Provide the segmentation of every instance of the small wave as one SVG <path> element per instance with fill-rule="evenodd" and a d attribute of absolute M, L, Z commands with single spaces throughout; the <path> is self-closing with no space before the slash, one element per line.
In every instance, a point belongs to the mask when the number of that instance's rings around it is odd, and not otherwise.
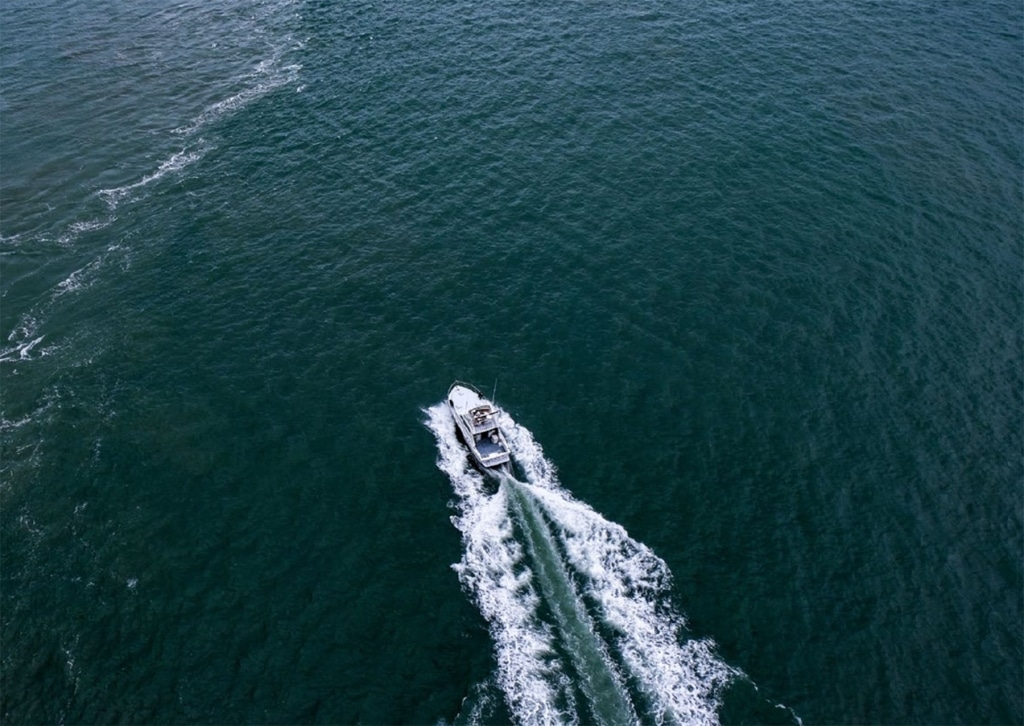
<path fill-rule="evenodd" d="M 43 538 L 44 534 L 43 528 L 27 513 L 22 513 L 17 518 L 17 523 L 30 535 L 37 541 L 41 540 Z"/>
<path fill-rule="evenodd" d="M 198 131 L 214 121 L 240 109 L 278 87 L 297 80 L 302 66 L 296 64 L 282 65 L 283 56 L 300 46 L 287 33 L 278 48 L 270 50 L 271 56 L 240 76 L 225 79 L 235 91 L 230 96 L 205 108 L 188 124 L 173 131 L 173 135 L 189 137 L 176 142 L 182 146 L 159 162 L 156 168 L 130 183 L 116 187 L 95 189 L 89 192 L 91 203 L 80 219 L 69 224 L 56 223 L 47 231 L 22 232 L 0 235 L 0 248 L 13 249 L 32 246 L 67 248 L 73 246 L 81 236 L 110 226 L 119 218 L 113 213 L 120 205 L 138 200 L 144 191 L 161 180 L 178 174 L 204 157 L 209 148 L 204 138 L 192 138 Z M 20 322 L 9 335 L 6 347 L 0 348 L 0 363 L 22 362 L 41 358 L 56 350 L 56 346 L 42 347 L 45 336 L 41 331 L 42 321 L 47 317 L 58 299 L 63 302 L 68 295 L 86 289 L 97 280 L 96 271 L 103 262 L 103 258 L 71 273 L 24 313 Z M 97 198 L 106 206 L 106 215 L 97 216 Z"/>
<path fill-rule="evenodd" d="M 189 136 L 203 126 L 231 111 L 238 109 L 275 88 L 296 79 L 300 66 L 294 65 L 278 68 L 278 56 L 258 64 L 246 78 L 259 78 L 259 82 L 204 110 L 189 126 L 174 131 Z M 111 213 L 127 201 L 135 201 L 138 192 L 169 176 L 179 173 L 202 158 L 208 150 L 206 144 L 200 139 L 185 146 L 160 162 L 155 170 L 132 183 L 117 187 L 101 189 L 93 193 L 100 198 Z M 40 327 L 41 307 L 37 305 L 10 334 L 8 341 L 13 344 L 0 351 L 0 362 L 28 361 L 46 355 L 52 350 L 38 347 L 45 336 L 37 334 Z M 95 271 L 104 261 L 100 258 L 89 265 L 73 272 L 55 287 L 50 296 L 50 302 L 65 295 L 85 289 L 95 280 Z M 118 218 L 112 213 L 106 216 L 72 222 L 56 240 L 60 247 L 70 247 L 82 234 L 103 229 L 111 225 Z M 0 244 L 9 247 L 16 247 L 25 243 L 28 238 L 53 242 L 52 238 L 29 236 L 19 233 L 0 237 Z"/>
<path fill-rule="evenodd" d="M 101 217 L 73 222 L 66 225 L 60 233 L 55 235 L 49 231 L 41 230 L 29 232 L 23 232 L 7 235 L 0 234 L 0 248 L 5 247 L 9 248 L 30 247 L 35 252 L 39 252 L 45 249 L 60 252 L 59 248 L 70 248 L 84 234 L 106 228 L 115 222 L 117 218 L 114 214 Z"/>
<path fill-rule="evenodd" d="M 469 694 L 462 701 L 460 712 L 455 718 L 452 725 L 461 724 L 468 726 L 484 726 L 492 721 L 491 715 L 495 707 L 495 700 L 500 697 L 498 686 L 491 677 L 484 681 L 476 683 L 470 690 Z M 446 723 L 440 720 L 437 726 L 442 726 Z"/>
<path fill-rule="evenodd" d="M 45 395 L 42 402 L 33 412 L 15 418 L 7 418 L 5 413 L 0 420 L 0 436 L 6 453 L 0 465 L 0 492 L 8 492 L 20 479 L 18 472 L 36 469 L 39 465 L 46 438 L 38 428 L 49 420 L 51 412 L 59 406 L 59 394 L 52 391 Z"/>

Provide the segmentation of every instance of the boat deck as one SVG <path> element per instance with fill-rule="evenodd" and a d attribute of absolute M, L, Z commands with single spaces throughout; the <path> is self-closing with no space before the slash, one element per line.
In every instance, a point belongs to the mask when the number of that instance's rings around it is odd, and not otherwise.
<path fill-rule="evenodd" d="M 474 443 L 482 458 L 487 458 L 496 454 L 508 452 L 498 443 L 492 443 L 489 439 L 484 438 Z"/>

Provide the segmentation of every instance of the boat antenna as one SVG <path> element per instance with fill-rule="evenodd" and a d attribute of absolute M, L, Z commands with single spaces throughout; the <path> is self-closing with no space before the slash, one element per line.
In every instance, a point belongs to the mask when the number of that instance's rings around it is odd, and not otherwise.
<path fill-rule="evenodd" d="M 492 397 L 491 401 L 496 404 L 496 388 L 498 379 L 496 377 L 494 385 L 492 392 Z"/>

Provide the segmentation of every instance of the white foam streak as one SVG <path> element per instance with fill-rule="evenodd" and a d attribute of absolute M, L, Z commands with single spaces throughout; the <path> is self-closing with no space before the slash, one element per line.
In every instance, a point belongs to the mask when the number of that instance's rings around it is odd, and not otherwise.
<path fill-rule="evenodd" d="M 579 577 L 588 606 L 594 609 L 606 632 L 608 645 L 644 698 L 648 717 L 658 723 L 717 724 L 721 691 L 740 672 L 717 658 L 712 641 L 688 638 L 683 617 L 671 605 L 671 574 L 667 566 L 651 549 L 629 537 L 625 529 L 576 499 L 558 483 L 554 468 L 528 430 L 503 416 L 502 426 L 516 463 L 528 481 L 517 485 L 539 506 L 565 557 L 567 566 Z M 523 548 L 514 539 L 505 484 L 490 498 L 484 491 L 482 477 L 469 467 L 466 452 L 455 437 L 453 423 L 443 404 L 427 411 L 440 448 L 439 467 L 448 474 L 460 499 L 461 515 L 452 520 L 462 532 L 467 551 L 456 569 L 491 626 L 502 675 L 500 682 L 513 713 L 524 723 L 541 722 L 528 704 L 534 688 L 542 688 L 540 700 L 552 715 L 557 692 L 550 685 L 557 663 L 551 653 L 553 636 L 533 622 L 538 597 L 528 570 L 522 570 Z"/>
<path fill-rule="evenodd" d="M 261 61 L 253 71 L 239 80 L 244 82 L 254 78 L 258 79 L 256 83 L 227 98 L 212 104 L 206 108 L 188 125 L 174 129 L 173 133 L 184 136 L 190 136 L 202 128 L 228 114 L 234 112 L 279 87 L 296 81 L 302 65 L 293 64 L 281 68 L 277 67 L 278 57 Z"/>
<path fill-rule="evenodd" d="M 671 574 L 666 564 L 646 546 L 630 538 L 622 526 L 609 521 L 582 502 L 576 500 L 560 486 L 539 445 L 525 428 L 517 425 L 507 427 L 506 434 L 515 457 L 529 480 L 527 488 L 545 511 L 573 569 L 582 576 L 588 596 L 598 605 L 604 623 L 615 632 L 615 643 L 628 670 L 635 677 L 655 711 L 651 715 L 657 722 L 718 723 L 719 696 L 724 686 L 739 673 L 716 657 L 711 641 L 691 639 L 680 645 L 686 620 L 670 606 Z"/>
<path fill-rule="evenodd" d="M 57 285 L 53 293 L 53 298 L 57 298 L 67 294 L 77 292 L 91 285 L 95 278 L 94 274 L 103 264 L 102 256 L 84 267 L 73 272 L 64 280 Z"/>
<path fill-rule="evenodd" d="M 0 351 L 0 362 L 10 362 L 31 360 L 33 350 L 46 336 L 38 334 L 39 328 L 39 322 L 37 318 L 31 315 L 25 315 L 19 325 L 8 335 L 8 342 L 13 344 Z M 45 355 L 45 350 L 40 354 Z"/>
<path fill-rule="evenodd" d="M 541 447 L 535 440 L 531 432 L 524 427 L 513 421 L 504 412 L 500 412 L 503 433 L 504 433 L 516 460 L 529 482 L 536 486 L 542 487 L 549 486 L 557 486 L 556 470 L 554 465 L 544 457 Z"/>
<path fill-rule="evenodd" d="M 192 150 L 182 149 L 161 163 L 157 170 L 134 183 L 120 187 L 100 190 L 98 194 L 107 204 L 111 210 L 116 209 L 119 204 L 136 190 L 143 188 L 168 175 L 179 171 L 201 158 L 204 152 L 198 150 Z"/>
<path fill-rule="evenodd" d="M 540 600 L 534 586 L 532 573 L 524 564 L 523 546 L 515 540 L 507 493 L 502 486 L 494 496 L 487 494 L 482 476 L 469 466 L 465 449 L 457 440 L 452 419 L 444 405 L 437 405 L 427 410 L 427 424 L 437 438 L 439 451 L 438 465 L 450 478 L 459 500 L 459 514 L 451 519 L 462 534 L 465 550 L 462 559 L 454 568 L 489 624 L 498 664 L 498 681 L 517 720 L 525 724 L 553 724 L 576 723 L 574 704 L 563 672 L 554 653 L 552 632 L 536 615 Z M 568 708 L 558 708 L 561 702 Z"/>
<path fill-rule="evenodd" d="M 31 358 L 31 352 L 35 346 L 43 340 L 45 336 L 41 336 L 27 341 L 24 341 L 12 347 L 0 352 L 0 362 L 12 362 L 16 360 L 27 360 Z"/>
<path fill-rule="evenodd" d="M 213 122 L 242 108 L 281 86 L 295 81 L 302 66 L 295 64 L 278 68 L 279 57 L 275 56 L 258 63 L 254 70 L 238 79 L 243 84 L 254 82 L 236 93 L 205 108 L 191 123 L 173 130 L 173 134 L 189 137 Z M 112 210 L 135 192 L 170 174 L 178 172 L 201 158 L 206 151 L 200 142 L 199 148 L 184 148 L 161 163 L 156 171 L 131 184 L 115 188 L 99 190 L 98 194 Z"/>
<path fill-rule="evenodd" d="M 62 246 L 67 246 L 74 242 L 81 234 L 105 228 L 114 222 L 116 218 L 112 215 L 105 218 L 74 222 L 70 224 L 65 232 L 58 238 L 57 243 Z"/>
<path fill-rule="evenodd" d="M 5 235 L 0 232 L 0 246 L 17 247 L 26 239 L 26 235 L 20 233 L 16 233 L 11 235 Z"/>
<path fill-rule="evenodd" d="M 104 229 L 112 225 L 118 217 L 112 212 L 124 203 L 139 200 L 145 190 L 161 180 L 177 175 L 204 157 L 210 148 L 205 139 L 193 135 L 213 122 L 235 112 L 279 87 L 297 80 L 302 67 L 296 64 L 282 65 L 282 57 L 303 45 L 286 33 L 270 52 L 271 56 L 239 75 L 224 80 L 231 95 L 204 108 L 190 123 L 173 131 L 181 147 L 172 153 L 170 149 L 154 153 L 169 153 L 155 168 L 132 182 L 121 186 L 90 191 L 91 197 L 102 199 L 108 210 L 106 215 L 94 216 L 90 205 L 90 217 L 62 225 L 59 235 L 48 232 L 23 232 L 12 234 L 0 234 L 0 249 L 14 249 L 34 243 L 71 247 L 84 234 Z M 39 301 L 28 310 L 8 337 L 8 345 L 0 350 L 0 364 L 35 360 L 58 350 L 57 346 L 42 347 L 41 322 L 55 306 L 67 301 L 66 295 L 85 289 L 98 279 L 96 273 L 106 259 L 101 258 L 73 272 L 51 290 L 48 299 Z M 291 3 L 277 3 L 278 9 L 289 8 Z M 263 30 L 257 26 L 255 33 L 262 34 Z M 108 253 L 117 248 L 108 246 Z"/>
<path fill-rule="evenodd" d="M 667 566 L 649 548 L 631 539 L 620 525 L 609 522 L 584 504 L 571 500 L 550 489 L 535 486 L 532 491 L 552 520 L 559 524 L 558 534 L 570 563 L 586 582 L 586 593 L 598 604 L 604 622 L 616 633 L 615 640 L 623 661 L 642 687 L 655 712 L 656 722 L 717 723 L 718 694 L 736 672 L 716 657 L 710 641 L 690 640 L 680 645 L 685 619 L 670 608 L 668 600 L 671 578 Z"/>

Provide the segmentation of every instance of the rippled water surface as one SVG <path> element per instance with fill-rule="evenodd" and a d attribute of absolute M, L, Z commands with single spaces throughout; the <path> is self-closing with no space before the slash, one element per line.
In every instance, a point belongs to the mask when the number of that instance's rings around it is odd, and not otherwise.
<path fill-rule="evenodd" d="M 1024 12 L 1019 3 L 584 2 L 556 6 L 525 2 L 42 2 L 8 1 L 0 12 L 0 712 L 6 723 L 620 723 L 1018 723 L 1024 720 L 1024 259 Z M 474 381 L 500 404 L 517 463 L 514 478 L 493 483 L 468 466 L 442 403 L 452 378 Z"/>

